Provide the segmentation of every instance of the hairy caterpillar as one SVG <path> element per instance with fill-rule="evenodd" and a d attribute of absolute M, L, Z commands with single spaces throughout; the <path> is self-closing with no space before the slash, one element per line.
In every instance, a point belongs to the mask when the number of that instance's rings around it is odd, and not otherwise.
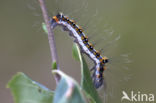
<path fill-rule="evenodd" d="M 89 44 L 88 38 L 83 32 L 82 28 L 77 25 L 76 25 L 74 21 L 69 19 L 68 17 L 63 15 L 62 13 L 58 13 L 55 17 L 54 15 L 51 21 L 50 20 L 51 24 L 51 27 L 54 28 L 58 25 L 62 26 L 64 30 L 69 31 L 70 36 L 71 36 L 76 40 L 74 40 L 80 47 L 83 52 L 84 53 L 89 56 L 90 59 L 94 61 L 95 65 L 91 70 L 95 70 L 94 71 L 92 75 L 94 84 L 96 88 L 100 88 L 98 87 L 102 86 L 103 82 L 103 77 L 104 79 L 103 73 L 106 68 L 105 64 L 108 62 L 108 58 L 106 57 L 102 57 L 99 51 L 95 50 L 92 44 L 90 42 Z"/>

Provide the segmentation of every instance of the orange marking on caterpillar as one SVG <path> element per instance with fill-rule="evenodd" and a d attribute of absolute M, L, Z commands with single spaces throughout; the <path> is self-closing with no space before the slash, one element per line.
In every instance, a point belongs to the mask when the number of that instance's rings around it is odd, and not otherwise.
<path fill-rule="evenodd" d="M 59 21 L 57 17 L 55 16 L 53 16 L 53 18 L 57 23 Z"/>

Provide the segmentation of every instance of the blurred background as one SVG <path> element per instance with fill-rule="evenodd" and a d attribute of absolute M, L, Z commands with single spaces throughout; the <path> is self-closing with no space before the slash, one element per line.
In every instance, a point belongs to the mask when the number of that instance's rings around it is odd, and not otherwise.
<path fill-rule="evenodd" d="M 122 92 L 123 90 L 130 94 L 132 90 L 137 93 L 139 91 L 142 93 L 150 94 L 148 93 L 156 94 L 156 81 L 155 83 L 156 74 L 155 76 L 156 71 L 155 67 L 156 61 L 156 45 L 155 47 L 156 39 L 156 27 L 155 29 L 156 21 L 156 0 L 98 0 L 94 1 L 88 0 L 46 0 L 50 17 L 51 16 L 56 15 L 57 11 L 62 11 L 66 15 L 75 20 L 80 25 L 84 28 L 86 34 L 91 38 L 90 41 L 94 43 L 99 42 L 94 46 L 99 50 L 100 48 L 104 49 L 102 54 L 113 60 L 108 64 L 108 68 L 105 73 L 107 88 L 109 89 L 99 91 L 101 98 L 108 103 L 121 103 Z M 41 25 L 43 21 L 40 9 L 37 1 L 33 0 L 1 0 L 0 3 L 0 69 L 0 99 L 2 103 L 13 103 L 13 99 L 10 90 L 6 88 L 7 83 L 11 78 L 14 75 L 18 72 L 23 72 L 31 78 L 36 81 L 37 81 L 51 89 L 54 90 L 56 86 L 54 79 L 51 73 L 51 58 L 47 35 L 43 31 Z M 55 31 L 55 36 L 59 58 L 60 63 L 62 71 L 71 76 L 79 82 L 80 82 L 80 64 L 72 58 L 72 39 L 68 36 L 68 32 L 63 32 L 59 26 Z M 92 65 L 92 62 L 86 57 L 88 64 Z M 107 43 L 109 44 L 107 47 Z"/>

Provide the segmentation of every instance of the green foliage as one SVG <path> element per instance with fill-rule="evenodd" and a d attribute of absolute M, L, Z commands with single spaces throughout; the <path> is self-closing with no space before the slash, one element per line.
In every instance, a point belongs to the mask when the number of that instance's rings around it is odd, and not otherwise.
<path fill-rule="evenodd" d="M 42 26 L 42 28 L 47 35 L 48 33 L 48 31 L 46 27 L 46 25 L 43 21 Z"/>
<path fill-rule="evenodd" d="M 78 45 L 74 43 L 73 46 L 72 52 L 73 56 L 76 60 L 80 61 L 81 65 L 81 85 L 80 87 L 76 81 L 59 70 L 56 70 L 57 66 L 56 62 L 53 62 L 52 65 L 52 72 L 56 75 L 60 77 L 59 79 L 59 83 L 57 85 L 55 92 L 53 92 L 42 85 L 32 80 L 22 73 L 17 73 L 9 82 L 7 86 L 7 87 L 11 89 L 15 102 L 16 103 L 86 103 L 87 100 L 87 103 L 102 103 L 95 88 L 94 88 L 90 74 L 90 70 L 89 70 L 86 62 L 83 56 L 84 55 L 81 55 Z M 44 23 L 43 26 L 44 29 L 45 27 L 45 31 L 46 33 L 46 28 Z"/>
<path fill-rule="evenodd" d="M 72 51 L 72 55 L 75 60 L 80 61 L 80 57 L 79 54 L 80 56 L 79 48 L 76 43 L 73 43 Z"/>
<path fill-rule="evenodd" d="M 21 73 L 17 73 L 9 82 L 7 86 L 7 87 L 11 89 L 14 99 L 15 103 L 51 103 L 52 99 L 53 101 L 53 97 L 54 93 L 53 92 L 42 85 L 32 80 L 25 75 L 26 74 Z"/>
<path fill-rule="evenodd" d="M 60 75 L 61 79 L 58 84 L 56 89 L 55 92 L 53 103 L 86 103 L 84 98 L 81 92 L 80 87 L 74 79 L 73 81 L 73 79 L 62 72 L 58 70 L 54 70 L 53 73 L 57 73 L 57 75 Z"/>
<path fill-rule="evenodd" d="M 57 65 L 55 60 L 52 64 L 52 68 L 53 70 L 57 69 Z"/>

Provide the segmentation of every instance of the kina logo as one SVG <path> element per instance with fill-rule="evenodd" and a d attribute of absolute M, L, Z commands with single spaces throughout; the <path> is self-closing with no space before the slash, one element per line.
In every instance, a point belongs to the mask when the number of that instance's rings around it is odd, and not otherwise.
<path fill-rule="evenodd" d="M 154 98 L 155 100 L 154 96 L 155 95 L 151 93 L 149 94 L 139 92 L 141 91 L 136 92 L 132 91 L 131 92 L 129 95 L 124 91 L 122 91 L 123 96 L 121 97 L 121 101 L 122 101 L 126 100 L 124 101 L 128 100 L 126 101 L 138 102 L 136 101 L 140 102 L 141 101 L 145 103 L 148 102 L 149 103 L 150 102 L 154 102 Z"/>

